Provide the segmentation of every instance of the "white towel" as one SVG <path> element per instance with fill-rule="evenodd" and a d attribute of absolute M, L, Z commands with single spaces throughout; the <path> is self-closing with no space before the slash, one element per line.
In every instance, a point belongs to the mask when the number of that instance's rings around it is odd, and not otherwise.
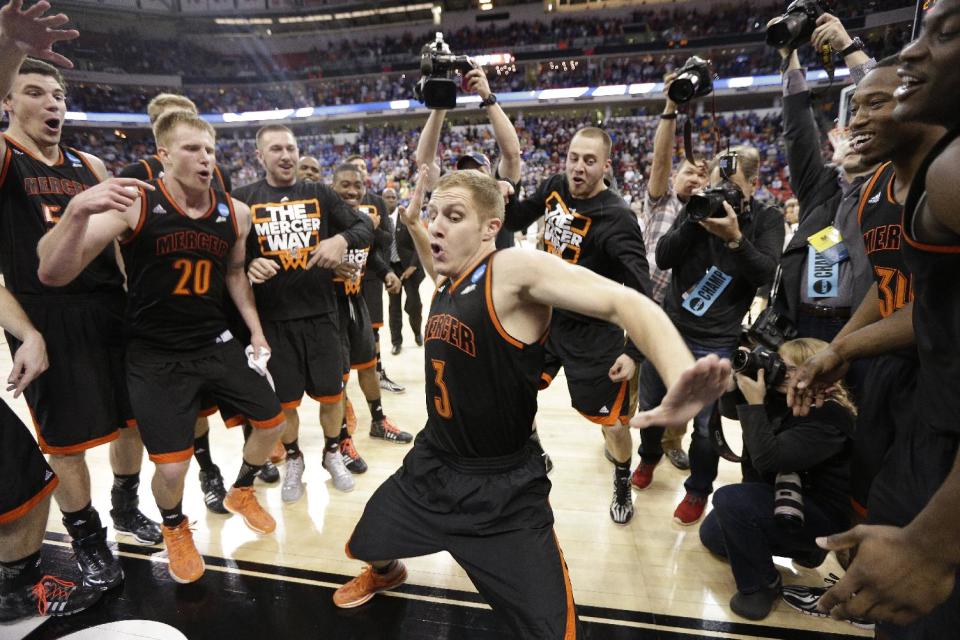
<path fill-rule="evenodd" d="M 248 361 L 248 366 L 260 375 L 265 377 L 271 388 L 275 390 L 275 385 L 267 366 L 269 360 L 271 355 L 270 351 L 263 349 L 259 353 L 255 358 L 253 345 L 248 345 L 245 350 Z"/>

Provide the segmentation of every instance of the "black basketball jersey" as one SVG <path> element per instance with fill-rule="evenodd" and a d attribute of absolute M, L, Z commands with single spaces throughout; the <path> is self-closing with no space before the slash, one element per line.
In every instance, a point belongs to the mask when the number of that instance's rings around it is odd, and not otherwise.
<path fill-rule="evenodd" d="M 498 457 L 518 452 L 529 439 L 537 406 L 538 386 L 544 363 L 543 341 L 527 346 L 507 334 L 501 325 L 493 306 L 493 265 L 496 251 L 455 281 L 445 280 L 436 291 L 424 331 L 426 382 L 425 389 L 428 418 L 426 429 L 432 442 L 442 450 L 460 457 Z"/>
<path fill-rule="evenodd" d="M 380 222 L 378 228 L 374 230 L 374 241 L 371 249 L 376 255 L 374 261 L 378 260 L 385 268 L 390 262 L 390 248 L 393 238 L 394 231 L 388 208 L 385 202 L 380 196 L 367 192 L 362 199 L 359 208 L 360 212 L 370 215 L 374 214 L 379 216 Z M 376 273 L 376 269 L 368 268 L 363 278 L 370 280 L 381 280 L 382 274 Z M 375 266 L 372 261 L 367 267 Z"/>
<path fill-rule="evenodd" d="M 913 325 L 921 364 L 917 388 L 917 404 L 920 420 L 939 432 L 960 433 L 960 277 L 960 242 L 953 245 L 929 245 L 916 239 L 914 228 L 917 213 L 924 207 L 926 200 L 926 177 L 930 166 L 946 147 L 960 136 L 959 128 L 953 130 L 938 142 L 924 161 L 914 179 L 904 211 L 903 222 L 904 235 L 903 256 L 916 281 L 916 296 L 913 312 Z"/>
<path fill-rule="evenodd" d="M 120 177 L 130 177 L 140 179 L 145 181 L 163 178 L 164 169 L 158 156 L 153 155 L 126 166 L 119 173 Z M 230 193 L 232 189 L 229 178 L 226 174 L 222 172 L 218 165 L 214 165 L 214 178 L 211 186 L 215 189 L 224 193 Z"/>
<path fill-rule="evenodd" d="M 887 317 L 913 300 L 914 295 L 912 277 L 901 252 L 903 206 L 895 201 L 894 190 L 895 174 L 893 164 L 889 162 L 880 166 L 862 190 L 858 209 L 858 217 L 868 258 L 874 270 L 874 277 L 878 287 L 879 304 L 882 317 Z"/>
<path fill-rule="evenodd" d="M 113 245 L 109 246 L 87 266 L 77 278 L 63 287 L 48 287 L 42 284 L 37 275 L 39 264 L 37 246 L 42 236 L 57 223 L 73 196 L 99 183 L 99 179 L 80 151 L 59 145 L 59 161 L 51 167 L 4 134 L 6 151 L 0 164 L 0 262 L 6 288 L 16 295 L 109 293 L 123 295 L 123 277 L 117 263 Z"/>
<path fill-rule="evenodd" d="M 238 237 L 237 220 L 230 197 L 211 189 L 211 206 L 202 218 L 189 218 L 168 193 L 162 180 L 154 180 L 155 191 L 141 194 L 140 220 L 132 235 L 121 242 L 128 280 L 127 326 L 131 350 L 162 355 L 169 354 L 179 359 L 202 356 L 223 339 L 228 326 L 223 310 L 226 287 L 227 256 Z"/>

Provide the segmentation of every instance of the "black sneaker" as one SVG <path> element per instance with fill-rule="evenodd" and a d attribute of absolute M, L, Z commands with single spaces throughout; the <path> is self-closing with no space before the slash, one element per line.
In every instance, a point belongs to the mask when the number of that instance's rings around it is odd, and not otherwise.
<path fill-rule="evenodd" d="M 342 459 L 347 469 L 354 474 L 360 474 L 364 473 L 368 470 L 368 466 L 355 447 L 352 437 L 349 436 L 339 442 L 340 451 Z"/>
<path fill-rule="evenodd" d="M 415 335 L 415 342 L 417 345 L 422 347 L 424 342 L 423 339 L 422 334 L 418 333 L 416 334 Z"/>
<path fill-rule="evenodd" d="M 117 532 L 132 536 L 139 544 L 148 545 L 160 544 L 163 540 L 159 524 L 149 519 L 137 508 L 120 511 L 112 508 L 110 512 L 114 527 Z"/>
<path fill-rule="evenodd" d="M 401 430 L 388 418 L 386 417 L 380 420 L 375 420 L 371 422 L 370 433 L 371 437 L 383 439 L 387 441 L 402 444 L 406 444 L 411 442 L 413 438 L 412 434 Z"/>
<path fill-rule="evenodd" d="M 675 449 L 670 449 L 665 451 L 666 456 L 672 465 L 679 470 L 689 470 L 690 468 L 689 455 L 682 449 L 677 448 Z"/>
<path fill-rule="evenodd" d="M 754 593 L 745 594 L 738 591 L 730 600 L 730 608 L 737 615 L 750 620 L 763 620 L 768 616 L 781 595 L 782 586 L 779 575 L 775 586 L 762 588 Z"/>
<path fill-rule="evenodd" d="M 223 501 L 226 495 L 226 490 L 224 485 L 223 478 L 218 467 L 215 464 L 208 473 L 202 469 L 199 472 L 199 477 L 201 488 L 204 493 L 204 501 L 208 510 L 214 513 L 221 514 L 227 514 L 229 513 L 224 506 Z"/>
<path fill-rule="evenodd" d="M 124 576 L 120 562 L 112 553 L 106 542 L 106 527 L 84 538 L 72 541 L 72 545 L 76 559 L 82 578 L 82 584 L 89 587 L 105 591 L 119 585 L 123 580 Z"/>
<path fill-rule="evenodd" d="M 614 523 L 622 525 L 626 525 L 632 518 L 634 514 L 634 508 L 630 483 L 629 468 L 626 475 L 618 476 L 616 468 L 615 470 L 614 489 L 613 497 L 609 512 Z"/>
<path fill-rule="evenodd" d="M 258 476 L 263 482 L 272 484 L 278 482 L 280 478 L 280 473 L 275 464 L 268 460 L 267 460 L 258 473 Z"/>
<path fill-rule="evenodd" d="M 0 595 L 0 622 L 8 622 L 35 615 L 44 616 L 68 616 L 84 610 L 96 603 L 102 595 L 102 591 L 47 575 L 34 585 L 6 595 Z"/>
<path fill-rule="evenodd" d="M 839 577 L 831 572 L 824 581 L 827 586 L 821 587 L 815 587 L 800 585 L 790 585 L 782 587 L 782 599 L 787 605 L 803 614 L 819 617 L 828 617 L 828 613 L 821 612 L 817 607 L 819 600 L 827 590 L 839 581 Z M 874 623 L 863 619 L 854 618 L 847 621 L 857 628 L 868 630 L 874 630 Z"/>
<path fill-rule="evenodd" d="M 378 375 L 379 385 L 381 389 L 394 393 L 404 393 L 406 388 L 402 385 L 391 380 L 387 375 L 385 371 L 381 370 Z"/>

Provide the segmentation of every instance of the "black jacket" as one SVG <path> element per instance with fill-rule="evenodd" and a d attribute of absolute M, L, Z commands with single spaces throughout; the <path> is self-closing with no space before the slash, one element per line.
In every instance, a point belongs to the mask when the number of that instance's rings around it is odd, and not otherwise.
<path fill-rule="evenodd" d="M 740 216 L 739 225 L 743 239 L 739 250 L 730 250 L 722 239 L 710 233 L 688 217 L 685 206 L 679 213 L 671 229 L 660 240 L 656 249 L 657 266 L 663 270 L 672 269 L 672 277 L 663 302 L 664 309 L 682 335 L 707 346 L 725 346 L 736 343 L 741 331 L 741 322 L 759 288 L 773 281 L 784 238 L 784 228 L 779 210 L 761 204 L 752 199 L 749 212 Z M 682 307 L 684 295 L 696 285 L 710 268 L 715 266 L 733 279 L 702 317 L 696 316 Z"/>
<path fill-rule="evenodd" d="M 854 269 L 851 307 L 856 308 L 873 283 L 873 277 L 855 218 L 855 210 L 864 178 L 859 178 L 850 185 L 842 186 L 839 171 L 835 166 L 825 163 L 822 157 L 818 130 L 810 104 L 810 91 L 805 91 L 784 98 L 783 107 L 784 136 L 790 173 L 790 184 L 799 201 L 800 213 L 798 228 L 791 241 L 784 250 L 781 259 L 781 284 L 774 302 L 774 308 L 795 323 L 801 298 L 801 289 L 808 252 L 807 237 L 834 223 L 838 210 L 848 206 L 854 213 L 852 224 L 840 229 L 850 255 L 850 266 Z"/>
<path fill-rule="evenodd" d="M 397 246 L 397 252 L 399 256 L 401 269 L 404 270 L 411 266 L 416 266 L 420 272 L 422 270 L 414 241 L 407 227 L 402 221 L 398 220 L 395 233 L 395 239 Z"/>
<path fill-rule="evenodd" d="M 850 463 L 852 454 L 855 416 L 838 402 L 826 401 L 821 408 L 814 407 L 806 417 L 795 416 L 787 406 L 784 395 L 770 390 L 763 405 L 747 405 L 738 390 L 724 395 L 720 404 L 722 413 L 727 417 L 739 420 L 743 431 L 744 455 L 744 480 L 773 484 L 778 473 L 795 472 L 800 475 L 804 494 L 833 516 L 843 518 L 849 512 L 850 480 Z"/>

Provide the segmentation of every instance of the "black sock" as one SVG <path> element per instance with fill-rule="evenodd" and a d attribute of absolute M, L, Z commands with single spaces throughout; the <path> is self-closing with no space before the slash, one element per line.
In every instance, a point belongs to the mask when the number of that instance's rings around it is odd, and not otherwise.
<path fill-rule="evenodd" d="M 376 354 L 376 370 L 378 374 L 382 374 L 383 372 L 382 360 L 381 355 L 379 349 Z"/>
<path fill-rule="evenodd" d="M 341 428 L 338 438 L 338 442 L 341 442 L 350 437 L 348 432 L 345 423 Z"/>
<path fill-rule="evenodd" d="M 124 475 L 114 474 L 114 482 L 111 491 L 111 514 L 116 513 L 125 513 L 137 509 L 139 504 L 138 492 L 139 484 L 139 473 Z"/>
<path fill-rule="evenodd" d="M 298 456 L 302 453 L 299 448 L 298 439 L 297 439 L 289 443 L 283 443 L 286 453 L 288 457 L 293 457 Z"/>
<path fill-rule="evenodd" d="M 162 521 L 165 526 L 169 528 L 173 528 L 181 524 L 185 517 L 182 511 L 182 500 L 171 509 L 165 509 L 161 507 L 158 507 L 162 517 Z"/>
<path fill-rule="evenodd" d="M 378 398 L 372 401 L 368 401 L 368 404 L 371 415 L 373 421 L 379 421 L 384 419 L 384 413 L 383 413 L 381 400 L 382 399 Z"/>
<path fill-rule="evenodd" d="M 324 448 L 325 452 L 330 451 L 339 451 L 339 437 L 332 437 L 325 436 L 325 446 Z M 342 427 L 342 432 L 344 430 Z"/>
<path fill-rule="evenodd" d="M 233 486 L 236 487 L 252 487 L 255 477 L 262 467 L 262 465 L 255 465 L 251 464 L 244 459 L 236 481 Z"/>
<path fill-rule="evenodd" d="M 0 595 L 6 595 L 30 587 L 39 582 L 42 577 L 41 564 L 41 549 L 21 559 L 11 562 L 0 562 Z"/>
<path fill-rule="evenodd" d="M 139 473 L 126 475 L 114 474 L 113 490 L 119 491 L 136 496 L 137 494 L 140 482 L 139 479 Z"/>
<path fill-rule="evenodd" d="M 632 460 L 628 459 L 627 461 L 623 462 L 615 462 L 615 479 L 629 478 L 630 474 L 630 469 Z"/>
<path fill-rule="evenodd" d="M 398 561 L 393 559 L 389 564 L 381 568 L 373 567 L 374 570 L 377 574 L 384 575 L 392 571 L 396 568 Z"/>
<path fill-rule="evenodd" d="M 86 537 L 94 533 L 101 531 L 102 527 L 98 512 L 92 507 L 92 503 L 88 503 L 85 507 L 78 511 L 74 512 L 62 512 L 63 517 L 62 521 L 68 532 L 75 541 Z"/>
<path fill-rule="evenodd" d="M 194 456 L 202 471 L 209 471 L 215 466 L 210 455 L 209 444 L 209 431 L 194 439 Z"/>

